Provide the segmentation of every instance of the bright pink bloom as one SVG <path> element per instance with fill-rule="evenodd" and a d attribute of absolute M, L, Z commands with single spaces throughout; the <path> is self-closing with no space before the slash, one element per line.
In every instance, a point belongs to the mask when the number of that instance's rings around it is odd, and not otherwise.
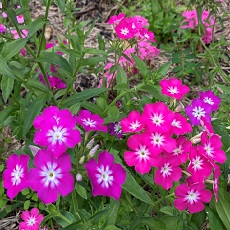
<path fill-rule="evenodd" d="M 124 20 L 123 18 L 115 28 L 115 30 L 117 34 L 117 36 L 121 39 L 129 39 L 134 37 L 136 32 L 137 32 L 135 28 L 132 28 L 132 24 L 128 19 L 124 18 Z"/>
<path fill-rule="evenodd" d="M 50 151 L 53 156 L 57 158 L 66 151 L 67 147 L 70 148 L 74 148 L 81 140 L 81 136 L 79 131 L 74 129 L 76 125 L 75 119 L 74 118 L 69 110 L 60 110 L 55 106 L 51 106 L 51 107 L 44 109 L 42 115 L 37 116 L 34 121 L 33 124 L 37 131 L 34 137 L 34 143 L 48 148 L 46 150 Z"/>
<path fill-rule="evenodd" d="M 182 23 L 183 23 L 183 27 L 182 25 L 181 28 L 189 28 L 194 29 L 198 24 L 197 14 L 196 10 L 192 10 L 190 11 L 184 11 L 182 14 L 182 16 L 186 18 Z"/>
<path fill-rule="evenodd" d="M 12 34 L 14 39 L 19 39 L 20 37 L 17 31 L 15 30 L 11 30 L 11 34 Z M 22 38 L 24 38 L 28 36 L 28 30 L 22 30 L 21 33 Z"/>
<path fill-rule="evenodd" d="M 204 182 L 204 180 L 210 176 L 212 172 L 212 166 L 206 157 L 203 156 L 195 146 L 192 146 L 190 152 L 189 156 L 190 162 L 188 167 L 187 170 L 189 172 L 192 174 L 192 180 L 198 182 Z"/>
<path fill-rule="evenodd" d="M 142 119 L 146 126 L 148 130 L 155 132 L 169 132 L 171 128 L 171 123 L 173 122 L 174 116 L 174 115 L 172 111 L 168 109 L 167 105 L 162 102 L 155 102 L 157 103 L 150 104 L 146 104 L 144 107 L 143 113 L 142 115 Z"/>
<path fill-rule="evenodd" d="M 212 194 L 209 190 L 205 190 L 205 185 L 202 183 L 195 183 L 197 184 L 185 185 L 187 184 L 182 184 L 177 187 L 175 191 L 175 194 L 178 198 L 175 199 L 174 202 L 175 207 L 179 210 L 184 210 L 187 208 L 190 213 L 194 213 L 202 211 L 204 209 L 204 205 L 203 202 L 210 202 L 211 198 L 212 198 Z"/>
<path fill-rule="evenodd" d="M 161 91 L 162 89 L 162 94 L 166 95 L 170 97 L 175 98 L 179 100 L 181 100 L 183 96 L 189 92 L 190 90 L 188 86 L 186 85 L 182 85 L 182 81 L 176 78 L 171 78 L 169 79 L 163 79 L 160 81 Z"/>
<path fill-rule="evenodd" d="M 217 96 L 210 90 L 209 90 L 205 92 L 201 92 L 199 93 L 200 95 L 200 99 L 204 101 L 204 102 L 212 107 L 212 111 L 213 110 L 217 111 L 220 103 L 221 99 Z"/>
<path fill-rule="evenodd" d="M 191 133 L 192 129 L 192 128 L 191 124 L 187 122 L 187 120 L 184 116 L 179 113 L 174 113 L 174 118 L 171 124 L 172 126 L 171 130 L 174 134 L 179 135 L 181 135 L 187 133 Z"/>
<path fill-rule="evenodd" d="M 108 130 L 108 129 L 104 124 L 104 119 L 102 118 L 97 114 L 93 114 L 88 110 L 81 110 L 78 112 L 78 116 L 75 115 L 74 117 L 76 122 L 84 127 L 84 128 L 86 132 L 93 131 L 100 131 L 107 132 Z"/>
<path fill-rule="evenodd" d="M 58 199 L 59 192 L 62 196 L 65 196 L 72 192 L 74 188 L 74 179 L 72 175 L 69 171 L 71 170 L 71 160 L 68 154 L 64 153 L 57 159 L 51 156 L 49 152 L 45 150 L 40 150 L 35 156 L 34 160 L 34 164 L 36 168 L 31 168 L 29 173 L 28 182 L 29 187 L 33 190 L 37 192 L 39 199 L 46 204 L 54 202 Z"/>
<path fill-rule="evenodd" d="M 154 33 L 150 31 L 147 30 L 149 29 L 143 28 L 139 31 L 139 32 L 141 36 L 141 40 L 143 38 L 147 40 L 152 42 L 156 42 Z"/>
<path fill-rule="evenodd" d="M 16 154 L 12 154 L 8 159 L 6 163 L 6 168 L 3 173 L 3 187 L 8 190 L 7 191 L 7 195 L 11 200 L 21 191 L 28 187 L 27 183 L 28 173 L 28 166 L 29 156 L 24 154 L 23 154 L 19 156 Z"/>
<path fill-rule="evenodd" d="M 36 208 L 32 208 L 31 211 L 25 210 L 21 215 L 22 220 L 24 220 L 24 222 L 20 222 L 19 229 L 20 230 L 39 230 L 40 223 L 41 223 L 44 218 L 45 217 L 41 214 L 39 214 L 39 210 Z"/>
<path fill-rule="evenodd" d="M 144 132 L 143 134 L 137 134 L 130 136 L 127 142 L 128 147 L 133 151 L 125 151 L 124 154 L 124 159 L 128 166 L 135 166 L 135 170 L 138 172 L 142 174 L 147 173 L 151 170 L 151 166 L 155 166 L 155 159 L 154 155 L 150 152 L 149 147 L 148 134 L 147 136 Z"/>
<path fill-rule="evenodd" d="M 129 113 L 127 118 L 123 118 L 121 121 L 121 124 L 122 130 L 124 133 L 131 132 L 139 132 L 144 128 L 144 124 L 141 118 L 140 112 L 135 110 Z"/>
<path fill-rule="evenodd" d="M 213 29 L 211 28 L 207 28 L 205 29 L 205 33 L 206 34 L 202 35 L 202 39 L 205 44 L 207 44 L 211 43 L 213 35 Z"/>
<path fill-rule="evenodd" d="M 6 32 L 6 28 L 5 25 L 1 24 L 0 25 L 0 33 L 5 33 Z"/>
<path fill-rule="evenodd" d="M 215 164 L 213 164 L 214 170 L 214 178 L 213 189 L 216 201 L 217 203 L 218 201 L 218 188 L 219 178 L 221 174 L 221 171 L 219 166 Z"/>
<path fill-rule="evenodd" d="M 210 123 L 211 122 L 211 118 L 210 115 L 212 111 L 212 107 L 208 104 L 204 102 L 201 99 L 197 98 L 193 100 L 191 105 L 188 105 L 185 109 L 186 115 L 190 117 L 190 120 L 192 124 L 196 125 L 200 125 L 200 120 L 203 116 L 206 120 L 206 121 Z"/>
<path fill-rule="evenodd" d="M 134 26 L 138 29 L 140 29 L 146 26 L 149 26 L 148 20 L 145 18 L 139 15 L 135 15 L 135 16 L 130 18 L 132 22 L 132 23 L 136 24 Z"/>
<path fill-rule="evenodd" d="M 182 169 L 179 167 L 180 163 L 178 160 L 172 157 L 161 157 L 158 162 L 157 166 L 158 168 L 155 174 L 154 181 L 156 183 L 159 185 L 160 185 L 165 189 L 167 190 L 172 187 L 173 183 L 172 183 L 173 181 L 176 182 L 182 177 Z"/>
<path fill-rule="evenodd" d="M 213 135 L 209 138 L 207 132 L 203 132 L 201 136 L 201 138 L 202 146 L 198 146 L 200 152 L 207 158 L 212 161 L 215 161 L 222 164 L 223 163 L 227 160 L 226 155 L 224 151 L 222 149 L 221 151 L 222 143 L 219 136 L 215 134 Z"/>
<path fill-rule="evenodd" d="M 21 15 L 16 16 L 16 18 L 19 24 L 25 23 L 24 22 L 24 17 L 21 13 Z M 17 6 L 17 8 L 20 8 L 20 6 Z"/>
<path fill-rule="evenodd" d="M 120 13 L 120 15 L 119 13 L 117 17 L 116 15 L 110 17 L 110 18 L 107 23 L 110 24 L 114 24 L 115 25 L 119 23 L 125 16 L 125 14 L 124 13 Z"/>
<path fill-rule="evenodd" d="M 108 152 L 106 151 L 102 151 L 98 156 L 98 164 L 92 157 L 85 165 L 86 170 L 89 177 L 91 181 L 92 186 L 92 190 L 93 196 L 97 196 L 99 195 L 112 197 L 116 199 L 117 200 L 119 199 L 122 191 L 121 185 L 125 182 L 126 177 L 126 173 L 125 171 L 120 164 L 118 164 L 114 163 L 114 156 Z"/>
<path fill-rule="evenodd" d="M 203 117 L 200 119 L 200 123 L 202 127 L 203 131 L 209 132 L 208 133 L 208 134 L 210 137 L 213 133 L 214 135 L 214 130 L 211 124 L 207 122 L 205 118 Z"/>

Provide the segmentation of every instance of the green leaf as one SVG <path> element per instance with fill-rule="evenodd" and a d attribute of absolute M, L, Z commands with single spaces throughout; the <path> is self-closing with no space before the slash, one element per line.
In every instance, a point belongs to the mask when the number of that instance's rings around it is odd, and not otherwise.
<path fill-rule="evenodd" d="M 110 200 L 109 208 L 107 209 L 107 213 L 106 217 L 105 226 L 110 225 L 114 225 L 116 221 L 118 211 L 119 205 L 120 207 L 120 202 L 113 199 Z"/>
<path fill-rule="evenodd" d="M 201 229 L 203 225 L 203 224 L 205 221 L 207 217 L 207 216 L 204 210 L 198 213 L 194 213 L 191 219 L 195 224 L 196 222 L 196 224 L 199 230 L 200 229 Z"/>
<path fill-rule="evenodd" d="M 31 23 L 28 29 L 28 34 L 27 39 L 28 39 L 34 35 L 45 23 L 44 19 L 42 18 L 37 18 L 36 20 Z"/>
<path fill-rule="evenodd" d="M 118 117 L 119 119 L 119 113 L 120 115 L 119 110 L 117 107 L 118 106 L 113 106 L 109 108 L 108 113 L 108 117 L 112 120 L 117 121 Z"/>
<path fill-rule="evenodd" d="M 6 106 L 8 107 L 4 108 L 4 110 L 0 112 L 0 124 L 4 124 L 3 123 L 8 117 L 13 115 L 13 111 L 14 112 L 19 108 L 15 105 L 9 105 L 11 106 Z"/>
<path fill-rule="evenodd" d="M 155 73 L 157 74 L 157 77 L 162 78 L 160 77 L 164 77 L 167 73 L 172 63 L 173 62 L 169 62 L 165 64 L 164 64 L 157 69 Z"/>
<path fill-rule="evenodd" d="M 62 218 L 58 216 L 54 216 L 53 219 L 64 228 L 64 227 L 68 227 L 66 226 L 70 225 L 70 221 L 72 223 L 74 221 L 74 217 L 70 212 L 64 211 L 59 212 L 63 215 L 62 216 L 66 217 L 67 218 L 69 222 L 68 222 Z"/>
<path fill-rule="evenodd" d="M 21 38 L 17 39 L 13 41 L 6 43 L 4 47 L 3 48 L 1 53 L 3 57 L 7 60 L 9 60 L 13 57 L 20 52 L 20 51 L 25 45 L 28 39 L 26 38 Z"/>
<path fill-rule="evenodd" d="M 24 209 L 24 210 L 28 210 L 30 206 L 30 200 L 26 200 L 24 203 L 24 207 L 23 205 Z"/>
<path fill-rule="evenodd" d="M 8 98 L 10 95 L 14 87 L 14 80 L 15 79 L 4 76 L 2 76 L 1 85 L 2 95 L 5 102 L 9 99 Z"/>
<path fill-rule="evenodd" d="M 113 225 L 109 225 L 105 227 L 104 230 L 119 230 L 121 228 L 117 228 L 117 227 Z"/>
<path fill-rule="evenodd" d="M 60 8 L 62 14 L 63 13 L 65 12 L 65 1 L 61 0 L 57 0 L 55 1 L 59 8 Z"/>
<path fill-rule="evenodd" d="M 165 206 L 161 208 L 160 211 L 165 214 L 171 216 L 175 215 L 174 214 L 174 212 L 175 208 L 170 206 Z"/>
<path fill-rule="evenodd" d="M 222 222 L 218 216 L 218 214 L 213 210 L 207 206 L 206 205 L 205 210 L 207 214 L 210 227 L 211 230 L 217 230 L 224 229 L 223 223 Z"/>
<path fill-rule="evenodd" d="M 164 221 L 164 222 L 166 226 L 165 230 L 175 230 L 177 228 L 177 224 L 180 217 L 178 216 L 165 216 L 161 217 L 161 220 Z"/>
<path fill-rule="evenodd" d="M 121 67 L 117 66 L 117 70 L 116 83 L 119 84 L 127 84 L 127 76 L 125 71 Z"/>
<path fill-rule="evenodd" d="M 141 219 L 142 223 L 146 225 L 152 230 L 166 230 L 166 224 L 162 221 L 158 219 L 151 217 L 141 217 Z"/>
<path fill-rule="evenodd" d="M 7 17 L 15 24 L 18 24 L 16 17 L 16 13 L 14 9 L 12 7 L 8 7 L 6 13 L 7 13 Z"/>
<path fill-rule="evenodd" d="M 15 77 L 11 70 L 10 70 L 8 66 L 5 58 L 0 54 L 0 75 L 15 79 Z"/>
<path fill-rule="evenodd" d="M 43 83 L 37 79 L 31 78 L 29 78 L 27 82 L 27 85 L 42 92 L 47 93 L 49 92 L 48 88 Z"/>
<path fill-rule="evenodd" d="M 92 113 L 97 114 L 101 116 L 103 115 L 103 110 L 97 105 L 91 102 L 90 102 L 85 101 L 81 103 L 81 107 L 85 108 L 86 109 L 91 111 Z"/>
<path fill-rule="evenodd" d="M 135 62 L 136 66 L 139 70 L 141 74 L 145 77 L 149 76 L 148 75 L 148 71 L 149 73 L 146 63 L 137 56 L 133 54 L 130 55 L 133 57 L 133 58 Z"/>
<path fill-rule="evenodd" d="M 83 91 L 79 93 L 74 94 L 74 95 L 67 98 L 66 98 L 60 106 L 60 107 L 64 108 L 69 107 L 76 103 L 81 102 L 88 99 L 96 96 L 102 93 L 107 91 L 108 89 L 104 87 L 100 87 L 102 88 L 98 88 L 88 89 Z"/>
<path fill-rule="evenodd" d="M 104 62 L 105 61 L 107 57 L 106 56 L 100 57 L 100 56 L 98 57 L 94 57 L 86 58 L 81 61 L 81 66 L 85 66 L 89 65 L 90 66 L 94 66 L 101 62 Z"/>
<path fill-rule="evenodd" d="M 85 188 L 80 185 L 81 184 L 76 183 L 75 187 L 76 191 L 83 199 L 87 199 L 87 194 Z"/>
<path fill-rule="evenodd" d="M 107 57 L 108 53 L 107 55 L 107 52 L 104 51 L 99 49 L 93 48 L 86 48 L 85 51 L 86 55 L 87 54 L 102 55 Z"/>
<path fill-rule="evenodd" d="M 31 127 L 35 117 L 36 117 L 44 106 L 47 101 L 51 98 L 51 95 L 49 94 L 41 94 L 32 102 L 30 104 L 26 113 L 23 125 L 22 131 L 22 135 L 23 137 L 27 134 Z"/>

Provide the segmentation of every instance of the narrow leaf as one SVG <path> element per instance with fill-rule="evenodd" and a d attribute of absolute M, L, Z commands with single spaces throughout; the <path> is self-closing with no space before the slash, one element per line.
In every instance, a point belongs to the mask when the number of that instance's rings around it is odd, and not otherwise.
<path fill-rule="evenodd" d="M 39 18 L 37 19 L 31 23 L 28 29 L 28 37 L 27 37 L 28 39 L 34 35 L 45 23 L 44 19 L 43 18 Z"/>
<path fill-rule="evenodd" d="M 106 222 L 105 220 L 106 224 L 105 222 L 106 227 L 108 225 L 113 225 L 115 224 L 118 211 L 118 209 L 120 205 L 119 201 L 113 200 L 111 198 L 111 204 L 110 202 L 109 209 L 107 211 Z"/>
<path fill-rule="evenodd" d="M 2 95 L 5 102 L 9 99 L 8 98 L 12 91 L 14 86 L 14 79 L 6 77 L 7 76 L 2 76 L 1 85 Z"/>
<path fill-rule="evenodd" d="M 15 77 L 11 70 L 10 70 L 8 66 L 5 58 L 0 54 L 0 75 L 1 75 L 11 78 L 15 79 Z"/>
<path fill-rule="evenodd" d="M 133 54 L 131 54 L 134 60 L 136 65 L 140 72 L 144 77 L 148 76 L 148 69 L 146 63 L 137 56 Z"/>

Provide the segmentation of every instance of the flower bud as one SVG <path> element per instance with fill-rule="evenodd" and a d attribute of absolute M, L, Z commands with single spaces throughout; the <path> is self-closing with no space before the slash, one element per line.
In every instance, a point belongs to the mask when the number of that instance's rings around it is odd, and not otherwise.
<path fill-rule="evenodd" d="M 78 182 L 82 181 L 82 175 L 79 173 L 77 173 L 76 176 L 76 181 Z"/>
<path fill-rule="evenodd" d="M 85 160 L 85 156 L 82 156 L 79 161 L 79 164 L 83 164 Z"/>
<path fill-rule="evenodd" d="M 86 148 L 91 149 L 94 143 L 94 138 L 93 138 L 87 143 Z"/>
<path fill-rule="evenodd" d="M 41 148 L 38 147 L 33 145 L 29 145 L 29 147 L 34 157 L 36 155 L 37 153 Z"/>
<path fill-rule="evenodd" d="M 99 147 L 98 143 L 97 145 L 92 148 L 89 153 L 89 156 L 92 157 L 94 156 L 97 151 Z"/>

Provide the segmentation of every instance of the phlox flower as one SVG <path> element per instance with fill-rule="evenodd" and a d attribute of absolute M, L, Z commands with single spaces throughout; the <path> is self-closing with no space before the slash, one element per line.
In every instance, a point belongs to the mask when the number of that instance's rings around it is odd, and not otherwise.
<path fill-rule="evenodd" d="M 45 217 L 41 214 L 39 214 L 39 210 L 36 208 L 32 208 L 31 211 L 25 210 L 21 215 L 22 220 L 24 220 L 24 222 L 20 222 L 19 226 L 19 230 L 39 230 L 40 223 L 41 223 L 44 218 Z"/>
<path fill-rule="evenodd" d="M 206 120 L 206 121 L 210 123 L 211 122 L 211 118 L 210 115 L 212 111 L 212 107 L 208 104 L 206 103 L 202 100 L 198 98 L 197 98 L 193 100 L 191 105 L 187 105 L 185 109 L 186 115 L 189 116 L 191 123 L 195 125 L 200 125 L 200 120 L 203 116 Z"/>
<path fill-rule="evenodd" d="M 208 27 L 213 26 L 215 21 L 214 18 L 209 15 L 210 14 L 209 11 L 205 10 L 202 12 L 202 14 L 201 19 L 202 17 L 202 23 L 206 26 L 204 27 Z"/>
<path fill-rule="evenodd" d="M 136 29 L 132 27 L 132 23 L 130 23 L 129 19 L 125 18 L 121 20 L 117 26 L 116 24 L 115 30 L 117 34 L 117 36 L 121 39 L 129 39 L 134 37 L 136 32 L 138 31 Z"/>
<path fill-rule="evenodd" d="M 203 202 L 210 202 L 211 198 L 212 198 L 212 194 L 209 190 L 205 190 L 205 185 L 202 183 L 197 183 L 189 185 L 186 184 L 182 184 L 177 187 L 175 191 L 175 194 L 178 198 L 175 199 L 174 202 L 175 207 L 179 210 L 184 210 L 187 208 L 190 213 L 194 213 L 202 211 L 204 209 L 204 205 Z"/>
<path fill-rule="evenodd" d="M 11 33 L 14 39 L 19 39 L 20 37 L 17 31 L 18 30 L 11 30 Z M 28 30 L 21 30 L 21 34 L 22 38 L 24 38 L 28 36 Z"/>
<path fill-rule="evenodd" d="M 110 18 L 107 23 L 110 24 L 116 25 L 117 24 L 125 17 L 125 14 L 124 13 L 120 13 L 120 15 L 119 13 L 117 17 L 116 15 L 110 17 Z"/>
<path fill-rule="evenodd" d="M 106 151 L 102 151 L 98 156 L 98 162 L 96 162 L 93 158 L 88 161 L 85 165 L 86 170 L 89 177 L 91 181 L 92 187 L 92 192 L 93 196 L 97 196 L 99 195 L 112 197 L 116 199 L 117 200 L 119 199 L 122 191 L 122 185 L 125 181 L 126 177 L 126 173 L 122 166 L 119 164 L 114 163 L 114 156 L 108 152 Z"/>
<path fill-rule="evenodd" d="M 191 124 L 187 122 L 187 120 L 184 116 L 179 113 L 175 112 L 174 114 L 174 118 L 171 124 L 172 125 L 171 130 L 173 133 L 177 135 L 181 135 L 187 133 L 191 133 L 192 129 L 192 128 Z"/>
<path fill-rule="evenodd" d="M 215 197 L 217 203 L 218 201 L 218 188 L 219 178 L 221 174 L 221 171 L 219 166 L 215 164 L 212 164 L 214 169 L 214 177 L 213 190 Z"/>
<path fill-rule="evenodd" d="M 131 132 L 139 132 L 144 128 L 144 124 L 141 118 L 140 112 L 135 110 L 129 113 L 127 118 L 123 118 L 120 123 L 122 128 L 122 130 L 124 133 Z"/>
<path fill-rule="evenodd" d="M 165 189 L 167 190 L 171 188 L 173 184 L 173 181 L 176 182 L 182 177 L 182 169 L 179 167 L 180 163 L 177 159 L 170 157 L 166 157 L 168 156 L 159 158 L 157 165 L 158 168 L 155 174 L 154 181 L 156 183 L 159 185 L 160 185 Z"/>
<path fill-rule="evenodd" d="M 160 82 L 160 83 L 162 94 L 167 95 L 169 97 L 175 98 L 179 100 L 181 100 L 183 96 L 189 92 L 190 90 L 188 86 L 187 85 L 183 85 L 181 80 L 180 80 L 176 78 L 171 78 L 169 79 L 162 79 Z"/>
<path fill-rule="evenodd" d="M 115 123 L 111 123 L 108 125 L 109 133 L 114 136 L 117 136 L 117 138 L 122 138 L 122 133 L 123 135 L 122 128 L 120 122 L 113 122 Z"/>
<path fill-rule="evenodd" d="M 226 155 L 224 151 L 222 149 L 221 151 L 222 143 L 219 136 L 216 134 L 212 135 L 209 139 L 207 132 L 203 132 L 201 136 L 201 140 L 202 146 L 198 146 L 200 152 L 207 158 L 212 161 L 215 161 L 222 164 L 223 163 L 227 160 Z"/>
<path fill-rule="evenodd" d="M 0 24 L 0 33 L 5 33 L 6 31 L 6 26 L 2 24 Z"/>
<path fill-rule="evenodd" d="M 142 28 L 139 32 L 141 38 L 140 39 L 144 38 L 145 39 L 152 42 L 156 42 L 154 33 L 150 31 L 149 32 L 147 28 Z"/>
<path fill-rule="evenodd" d="M 48 76 L 48 80 L 51 88 L 62 89 L 66 88 L 66 83 L 61 79 L 55 76 Z M 44 75 L 43 74 L 39 74 L 39 79 L 45 86 L 46 84 L 46 83 L 44 79 Z"/>
<path fill-rule="evenodd" d="M 190 151 L 189 156 L 190 162 L 188 166 L 187 171 L 191 173 L 192 180 L 198 182 L 204 182 L 204 180 L 210 176 L 212 172 L 212 166 L 206 157 L 203 156 L 195 146 L 192 146 Z"/>
<path fill-rule="evenodd" d="M 207 44 L 211 43 L 212 39 L 213 31 L 213 29 L 209 27 L 207 28 L 205 28 L 205 33 L 206 34 L 202 35 L 202 39 L 205 44 Z"/>
<path fill-rule="evenodd" d="M 34 126 L 37 130 L 34 137 L 34 143 L 47 148 L 54 157 L 58 158 L 61 154 L 65 152 L 67 148 L 72 148 L 76 146 L 81 140 L 81 136 L 79 131 L 74 129 L 76 125 L 75 119 L 70 111 L 66 109 L 60 110 L 55 106 L 51 106 L 51 107 L 44 109 L 42 114 L 36 117 L 33 123 Z"/>
<path fill-rule="evenodd" d="M 86 132 L 93 131 L 100 131 L 107 132 L 108 130 L 108 129 L 104 124 L 104 119 L 102 118 L 97 114 L 93 114 L 88 110 L 81 110 L 78 112 L 78 116 L 75 115 L 74 117 L 76 122 L 82 126 L 83 126 Z"/>
<path fill-rule="evenodd" d="M 16 18 L 19 24 L 25 23 L 24 22 L 24 17 L 21 13 L 21 15 L 16 16 Z M 20 6 L 17 6 L 17 8 L 20 8 Z"/>
<path fill-rule="evenodd" d="M 165 103 L 161 102 L 155 102 L 157 103 L 147 104 L 145 105 L 143 111 L 142 115 L 142 119 L 145 124 L 147 129 L 154 132 L 165 132 L 163 133 L 169 132 L 171 128 L 171 124 L 174 118 L 174 115 L 172 111 L 168 109 L 167 105 Z"/>
<path fill-rule="evenodd" d="M 198 25 L 198 21 L 197 14 L 196 10 L 193 10 L 189 11 L 184 11 L 182 14 L 182 16 L 186 18 L 182 23 L 183 23 L 183 27 L 182 25 L 181 28 L 189 28 L 193 29 Z"/>
<path fill-rule="evenodd" d="M 11 200 L 21 191 L 28 187 L 27 183 L 28 173 L 28 166 L 29 156 L 24 154 L 23 154 L 19 156 L 16 154 L 12 154 L 8 159 L 6 163 L 6 168 L 3 173 L 3 187 L 8 190 L 7 191 L 7 195 Z"/>
<path fill-rule="evenodd" d="M 28 180 L 28 184 L 31 189 L 37 192 L 39 199 L 46 204 L 54 202 L 58 199 L 59 192 L 62 196 L 65 196 L 72 192 L 74 188 L 74 179 L 72 175 L 69 171 L 71 170 L 71 160 L 68 154 L 64 153 L 56 160 L 48 151 L 44 150 L 39 150 L 34 159 L 34 164 L 36 168 L 31 168 L 29 173 Z"/>
<path fill-rule="evenodd" d="M 200 121 L 200 123 L 204 132 L 205 130 L 208 134 L 210 136 L 214 134 L 214 130 L 211 124 L 207 122 L 205 118 L 203 116 Z"/>
<path fill-rule="evenodd" d="M 199 93 L 200 97 L 201 100 L 212 107 L 212 111 L 213 110 L 217 111 L 220 103 L 221 99 L 217 96 L 210 90 L 209 90 L 205 92 L 201 92 Z"/>
<path fill-rule="evenodd" d="M 124 159 L 128 166 L 135 166 L 135 170 L 140 173 L 142 174 L 147 173 L 151 170 L 151 166 L 155 166 L 155 156 L 150 152 L 149 148 L 148 135 L 144 134 L 137 134 L 130 136 L 127 142 L 128 147 L 133 151 L 125 151 L 124 154 Z"/>
<path fill-rule="evenodd" d="M 138 26 L 136 27 L 141 28 L 147 26 L 148 28 L 149 25 L 148 20 L 146 18 L 139 15 L 134 15 L 136 16 L 132 17 L 135 21 Z"/>

